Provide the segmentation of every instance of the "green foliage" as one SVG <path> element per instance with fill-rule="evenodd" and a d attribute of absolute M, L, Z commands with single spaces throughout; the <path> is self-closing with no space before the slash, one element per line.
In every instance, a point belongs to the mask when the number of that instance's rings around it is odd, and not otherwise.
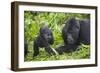
<path fill-rule="evenodd" d="M 88 47 L 87 49 L 83 47 L 84 48 L 79 49 L 81 50 L 77 52 L 77 51 L 70 54 L 71 53 L 67 54 L 66 53 L 62 55 L 52 56 L 51 57 L 47 56 L 48 54 L 42 49 L 40 50 L 40 54 L 36 57 L 33 59 L 33 57 L 32 56 L 34 51 L 33 50 L 32 51 L 33 47 L 32 43 L 39 33 L 39 31 L 40 27 L 41 27 L 46 24 L 47 24 L 52 31 L 54 36 L 54 44 L 50 46 L 53 48 L 55 48 L 59 46 L 64 45 L 63 43 L 62 34 L 62 29 L 64 25 L 64 24 L 69 18 L 74 17 L 75 17 L 81 20 L 82 19 L 89 19 L 90 17 L 90 15 L 88 14 L 71 13 L 66 13 L 50 12 L 39 12 L 25 11 L 24 14 L 24 37 L 25 35 L 24 39 L 27 40 L 29 46 L 28 50 L 29 52 L 27 56 L 26 58 L 25 56 L 25 61 L 29 61 L 33 60 L 33 61 L 50 60 L 59 60 L 66 59 L 71 58 L 69 59 L 74 58 L 72 59 L 77 58 L 77 59 L 80 58 L 78 59 L 83 58 L 88 58 L 90 53 L 86 50 L 90 50 Z M 83 52 L 78 54 L 77 54 L 78 52 Z M 84 55 L 86 56 L 83 56 Z"/>
<path fill-rule="evenodd" d="M 44 61 L 57 60 L 62 60 L 75 59 L 86 59 L 90 58 L 90 46 L 88 45 L 84 45 L 82 44 L 79 49 L 80 50 L 77 50 L 71 53 L 65 53 L 62 55 L 49 56 L 45 51 L 46 50 L 42 49 L 40 50 L 40 54 L 37 56 L 33 58 L 32 55 L 32 51 L 31 53 L 32 49 L 31 47 L 28 54 L 28 55 L 25 59 L 25 61 Z"/>

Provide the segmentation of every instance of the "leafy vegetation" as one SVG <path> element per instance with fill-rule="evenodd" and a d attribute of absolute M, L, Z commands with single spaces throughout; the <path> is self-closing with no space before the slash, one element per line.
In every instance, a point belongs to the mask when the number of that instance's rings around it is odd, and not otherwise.
<path fill-rule="evenodd" d="M 78 59 L 89 58 L 90 56 L 90 46 L 88 45 L 81 45 L 80 50 L 78 50 L 72 53 L 64 53 L 63 55 L 59 55 L 51 56 L 51 57 L 43 50 L 45 49 L 41 49 L 40 52 L 40 54 L 36 57 L 33 58 L 33 44 L 34 46 L 33 42 L 35 38 L 36 38 L 39 33 L 39 31 L 40 27 L 41 27 L 46 24 L 47 24 L 52 31 L 54 36 L 54 44 L 50 46 L 53 48 L 59 47 L 59 46 L 63 45 L 62 33 L 62 29 L 65 24 L 64 24 L 69 18 L 74 17 L 75 17 L 81 20 L 82 19 L 86 19 L 90 18 L 90 15 L 88 14 L 71 13 L 61 13 L 55 12 L 57 13 L 53 12 L 39 12 L 25 11 L 24 14 L 24 39 L 27 40 L 29 46 L 28 49 L 28 54 L 25 58 L 25 61 L 42 61 L 53 60 L 57 60 L 72 59 Z"/>

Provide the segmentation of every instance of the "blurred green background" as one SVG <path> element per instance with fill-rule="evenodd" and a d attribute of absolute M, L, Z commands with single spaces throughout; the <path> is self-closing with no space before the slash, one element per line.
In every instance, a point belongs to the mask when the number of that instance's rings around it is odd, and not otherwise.
<path fill-rule="evenodd" d="M 58 12 L 41 12 L 37 11 L 39 12 L 33 11 L 24 11 L 24 39 L 27 40 L 29 46 L 28 47 L 28 53 L 26 57 L 25 56 L 24 61 L 42 61 L 55 60 L 76 59 L 85 59 L 90 57 L 90 47 L 91 46 L 82 44 L 80 48 L 80 50 L 70 53 L 65 53 L 62 55 L 49 56 L 48 53 L 46 53 L 44 49 L 40 49 L 40 54 L 37 56 L 33 58 L 33 52 L 34 54 L 33 47 L 34 44 L 33 43 L 34 39 L 38 36 L 40 27 L 41 27 L 46 24 L 48 24 L 49 28 L 52 30 L 54 38 L 54 44 L 50 46 L 55 49 L 56 48 L 60 46 L 64 45 L 62 37 L 62 28 L 63 28 L 65 24 L 64 23 L 70 18 L 74 17 L 80 19 L 80 20 L 85 19 L 90 19 L 90 14 L 86 14 L 74 13 L 66 13 L 60 12 L 62 13 Z"/>

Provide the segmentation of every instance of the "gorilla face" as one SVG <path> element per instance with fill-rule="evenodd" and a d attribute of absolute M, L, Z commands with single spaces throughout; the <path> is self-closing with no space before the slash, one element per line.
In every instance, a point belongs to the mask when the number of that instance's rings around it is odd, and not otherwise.
<path fill-rule="evenodd" d="M 74 18 L 73 18 L 69 20 L 68 21 L 65 25 L 62 31 L 62 33 L 65 44 L 73 44 L 77 43 L 77 42 L 79 35 L 80 26 L 79 21 Z"/>
<path fill-rule="evenodd" d="M 51 33 L 46 33 L 48 34 L 44 34 L 45 38 L 45 40 L 46 38 L 48 42 L 50 43 L 52 39 L 53 41 L 53 37 Z M 53 42 L 52 41 L 52 43 L 53 43 Z"/>
<path fill-rule="evenodd" d="M 43 38 L 44 36 L 44 38 L 48 43 L 53 44 L 54 42 L 52 31 L 47 27 L 44 27 L 40 29 L 40 33 Z"/>

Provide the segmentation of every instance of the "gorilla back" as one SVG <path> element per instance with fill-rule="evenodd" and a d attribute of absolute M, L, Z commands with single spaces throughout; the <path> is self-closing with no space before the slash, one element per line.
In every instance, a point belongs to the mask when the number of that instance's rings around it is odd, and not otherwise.
<path fill-rule="evenodd" d="M 90 43 L 90 20 L 80 20 L 80 27 L 79 38 L 79 42 L 83 43 L 84 44 L 89 45 Z"/>

